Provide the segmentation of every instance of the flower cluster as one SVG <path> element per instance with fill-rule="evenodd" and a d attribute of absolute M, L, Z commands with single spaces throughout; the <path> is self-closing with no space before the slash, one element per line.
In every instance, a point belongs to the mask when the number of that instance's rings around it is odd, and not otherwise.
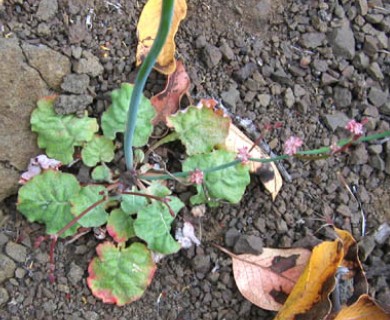
<path fill-rule="evenodd" d="M 363 134 L 364 132 L 363 127 L 366 122 L 367 124 L 367 119 L 363 119 L 362 122 L 357 122 L 357 121 L 353 119 L 349 121 L 345 127 L 345 128 L 353 134 L 359 136 Z"/>
<path fill-rule="evenodd" d="M 249 163 L 250 154 L 249 153 L 249 148 L 246 146 L 242 146 L 244 147 L 238 148 L 237 157 L 237 159 L 241 161 L 242 165 L 243 163 L 244 165 Z"/>
<path fill-rule="evenodd" d="M 292 136 L 285 142 L 284 147 L 284 153 L 291 156 L 297 153 L 298 149 L 298 148 L 302 146 L 303 142 L 301 138 L 294 136 Z"/>
<path fill-rule="evenodd" d="M 197 184 L 201 184 L 203 183 L 204 175 L 203 171 L 202 171 L 199 169 L 195 169 L 194 172 L 193 170 L 189 176 L 189 179 L 190 183 Z"/>

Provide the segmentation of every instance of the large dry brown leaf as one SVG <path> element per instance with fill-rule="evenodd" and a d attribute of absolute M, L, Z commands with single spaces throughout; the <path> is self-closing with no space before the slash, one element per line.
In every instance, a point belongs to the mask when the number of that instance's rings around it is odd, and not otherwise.
<path fill-rule="evenodd" d="M 310 260 L 301 276 L 289 296 L 285 303 L 274 320 L 287 320 L 298 319 L 303 320 L 322 319 L 330 312 L 331 304 L 329 300 L 329 294 L 333 291 L 335 284 L 335 275 L 344 255 L 344 249 L 341 240 L 337 239 L 331 242 L 327 241 L 320 244 L 314 248 Z"/>
<path fill-rule="evenodd" d="M 234 276 L 237 286 L 244 297 L 256 305 L 264 309 L 277 311 L 281 308 L 305 267 L 310 257 L 310 251 L 302 248 L 282 249 L 276 249 L 264 248 L 262 254 L 258 255 L 246 254 L 236 255 L 221 247 L 216 246 L 221 250 L 229 255 L 233 261 L 233 268 Z"/>
<path fill-rule="evenodd" d="M 154 126 L 160 122 L 166 123 L 166 118 L 176 112 L 179 108 L 181 99 L 184 94 L 187 93 L 190 85 L 190 80 L 183 63 L 180 59 L 176 63 L 176 68 L 175 72 L 168 76 L 168 78 L 165 89 L 163 91 L 152 97 L 150 101 L 156 110 L 157 114 L 153 121 Z"/>
<path fill-rule="evenodd" d="M 141 64 L 149 52 L 156 37 L 160 21 L 162 2 L 164 0 L 148 0 L 142 11 L 137 27 L 138 35 L 138 42 L 136 58 L 136 62 L 137 66 Z M 174 13 L 170 30 L 164 46 L 158 57 L 154 68 L 160 72 L 167 75 L 173 73 L 176 68 L 176 62 L 174 56 L 176 48 L 174 38 L 180 23 L 185 18 L 187 11 L 187 5 L 185 0 L 175 0 Z"/>
<path fill-rule="evenodd" d="M 283 181 L 281 176 L 276 166 L 273 162 L 269 163 L 250 162 L 250 172 L 258 175 L 261 181 L 264 185 L 267 190 L 271 193 L 273 200 L 275 199 L 278 193 L 282 186 Z M 249 151 L 253 147 L 253 142 L 239 129 L 235 126 L 231 124 L 228 136 L 225 142 L 225 148 L 230 151 L 237 152 L 238 148 L 247 147 Z M 250 153 L 251 158 L 270 158 L 260 147 L 256 145 Z"/>
<path fill-rule="evenodd" d="M 390 320 L 390 315 L 385 313 L 385 311 L 380 308 L 367 294 L 363 294 L 365 295 L 360 296 L 357 302 L 348 307 L 344 307 L 337 315 L 333 320 Z"/>

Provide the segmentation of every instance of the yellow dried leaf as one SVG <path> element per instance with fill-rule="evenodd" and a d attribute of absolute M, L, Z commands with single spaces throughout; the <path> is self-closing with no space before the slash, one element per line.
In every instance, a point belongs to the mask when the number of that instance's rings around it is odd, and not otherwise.
<path fill-rule="evenodd" d="M 159 25 L 163 0 L 149 0 L 144 7 L 139 20 L 137 28 L 138 34 L 138 44 L 136 58 L 136 62 L 137 66 L 141 64 L 149 52 L 156 37 Z M 168 75 L 174 72 L 176 68 L 176 62 L 174 57 L 176 48 L 174 38 L 179 26 L 180 22 L 185 18 L 187 10 L 187 5 L 185 0 L 175 0 L 174 12 L 170 31 L 164 46 L 158 57 L 154 68 L 158 71 L 166 75 Z"/>

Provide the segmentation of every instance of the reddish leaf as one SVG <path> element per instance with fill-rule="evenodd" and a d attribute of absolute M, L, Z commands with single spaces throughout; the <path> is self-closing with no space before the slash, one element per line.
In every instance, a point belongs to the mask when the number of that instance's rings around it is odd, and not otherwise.
<path fill-rule="evenodd" d="M 262 254 L 258 255 L 246 254 L 236 255 L 221 247 L 216 246 L 221 250 L 229 255 L 233 260 L 233 270 L 236 283 L 240 291 L 244 297 L 256 305 L 264 309 L 277 311 L 281 308 L 298 279 L 305 268 L 311 254 L 309 250 L 301 248 L 283 249 L 276 249 L 264 248 Z"/>
<path fill-rule="evenodd" d="M 153 121 L 154 126 L 160 122 L 166 123 L 166 117 L 176 112 L 179 108 L 181 99 L 183 95 L 187 92 L 190 85 L 190 80 L 183 63 L 181 60 L 178 60 L 176 64 L 176 68 L 175 72 L 169 75 L 168 78 L 165 89 L 161 92 L 151 98 L 151 104 L 155 107 L 157 114 Z"/>

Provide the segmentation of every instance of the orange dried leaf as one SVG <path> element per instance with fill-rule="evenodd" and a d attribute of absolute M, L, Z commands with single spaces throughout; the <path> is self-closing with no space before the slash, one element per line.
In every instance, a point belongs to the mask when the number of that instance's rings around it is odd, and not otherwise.
<path fill-rule="evenodd" d="M 156 37 L 159 25 L 163 0 L 149 0 L 145 5 L 142 12 L 137 26 L 138 36 L 138 42 L 136 58 L 136 64 L 137 66 L 141 64 L 149 52 Z M 175 0 L 174 12 L 170 31 L 164 46 L 158 57 L 154 68 L 160 72 L 167 75 L 173 73 L 176 68 L 176 62 L 174 56 L 176 47 L 175 45 L 174 38 L 180 23 L 185 18 L 187 11 L 187 5 L 185 0 Z"/>
<path fill-rule="evenodd" d="M 280 309 L 303 271 L 308 261 L 311 254 L 309 250 L 301 248 L 283 249 L 276 249 L 264 248 L 262 254 L 258 255 L 246 254 L 236 255 L 221 247 L 216 246 L 221 250 L 229 255 L 233 261 L 233 268 L 234 276 L 237 286 L 244 297 L 254 304 L 264 309 L 276 311 Z"/>
<path fill-rule="evenodd" d="M 187 93 L 190 85 L 190 80 L 183 63 L 180 59 L 176 63 L 176 68 L 175 72 L 168 76 L 168 78 L 165 89 L 163 91 L 152 97 L 150 101 L 156 110 L 157 114 L 153 121 L 154 126 L 160 122 L 166 123 L 168 116 L 176 112 L 179 108 L 181 99 L 184 94 Z"/>
<path fill-rule="evenodd" d="M 275 319 L 280 320 L 298 319 L 298 315 L 300 320 L 321 319 L 330 312 L 331 304 L 329 300 L 329 294 L 333 291 L 335 283 L 335 275 L 338 267 L 344 256 L 344 251 L 342 242 L 337 239 L 331 242 L 327 241 L 320 244 L 314 248 L 310 260 L 282 308 L 280 310 Z"/>
<path fill-rule="evenodd" d="M 268 163 L 250 162 L 250 172 L 259 175 L 261 181 L 264 185 L 267 190 L 271 193 L 273 199 L 275 199 L 278 193 L 282 186 L 283 181 L 281 176 L 275 164 L 273 163 Z M 239 148 L 247 147 L 249 151 L 254 143 L 239 129 L 235 126 L 231 125 L 227 139 L 225 141 L 224 147 L 230 151 L 237 152 Z M 260 147 L 256 145 L 250 153 L 250 157 L 255 158 L 270 158 Z"/>

